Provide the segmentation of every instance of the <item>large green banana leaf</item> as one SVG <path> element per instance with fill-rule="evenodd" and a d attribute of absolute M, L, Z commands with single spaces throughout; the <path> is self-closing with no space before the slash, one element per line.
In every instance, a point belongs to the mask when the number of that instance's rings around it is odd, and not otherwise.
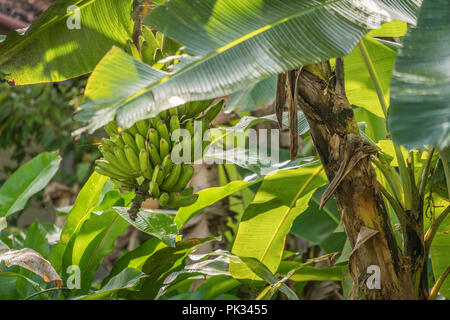
<path fill-rule="evenodd" d="M 81 190 L 72 209 L 68 214 L 64 228 L 61 233 L 60 240 L 52 249 L 50 256 L 50 261 L 57 272 L 61 272 L 63 267 L 63 263 L 62 259 L 74 238 L 80 230 L 86 220 L 88 220 L 92 212 L 100 200 L 102 195 L 101 193 L 108 178 L 99 174 L 94 172 Z"/>
<path fill-rule="evenodd" d="M 132 0 L 58 0 L 39 17 L 22 36 L 14 30 L 7 36 L 6 40 L 0 43 L 0 69 L 10 83 L 20 85 L 34 83 L 60 81 L 79 76 L 90 72 L 109 49 L 114 45 L 125 47 L 127 39 L 130 39 L 134 24 L 131 18 Z M 80 19 L 79 30 L 74 22 L 76 17 L 73 15 L 78 15 Z M 73 11 L 68 9 L 74 5 L 80 9 Z"/>
<path fill-rule="evenodd" d="M 253 201 L 246 209 L 241 219 L 233 247 L 232 253 L 241 257 L 254 257 L 268 267 L 271 272 L 276 272 L 282 257 L 286 237 L 289 232 L 296 217 L 308 208 L 308 204 L 315 190 L 326 183 L 326 177 L 321 166 L 310 166 L 291 170 L 278 171 L 274 174 L 266 176 Z M 256 275 L 247 267 L 240 264 L 230 263 L 230 271 L 233 277 L 243 279 L 257 279 Z"/>
<path fill-rule="evenodd" d="M 388 122 L 392 137 L 397 143 L 409 148 L 420 148 L 424 145 L 433 145 L 441 149 L 449 146 L 450 138 L 449 132 L 450 124 L 450 7 L 449 0 L 425 0 L 420 11 L 417 28 L 411 28 L 404 38 L 403 47 L 399 51 L 391 84 L 391 101 L 390 114 Z"/>
<path fill-rule="evenodd" d="M 193 1 L 174 0 L 157 7 L 145 20 L 182 44 L 192 56 L 181 58 L 177 71 L 168 74 L 158 71 L 127 56 L 118 49 L 113 49 L 99 64 L 90 79 L 86 91 L 86 102 L 79 111 L 76 119 L 90 123 L 87 127 L 91 132 L 112 120 L 115 114 L 120 125 L 128 128 L 137 120 L 155 115 L 160 111 L 187 101 L 207 99 L 230 94 L 248 87 L 256 82 L 293 68 L 349 54 L 369 29 L 376 28 L 383 22 L 395 19 L 415 24 L 415 13 L 422 0 L 376 0 L 368 1 L 334 0 L 322 1 L 300 0 L 215 0 Z"/>

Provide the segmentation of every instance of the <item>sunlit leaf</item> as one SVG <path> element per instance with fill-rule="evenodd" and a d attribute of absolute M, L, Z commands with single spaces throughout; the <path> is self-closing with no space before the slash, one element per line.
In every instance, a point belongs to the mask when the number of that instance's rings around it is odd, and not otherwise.
<path fill-rule="evenodd" d="M 145 21 L 158 28 L 166 35 L 180 42 L 193 57 L 180 59 L 181 68 L 173 73 L 164 73 L 139 62 L 116 48 L 109 52 L 96 68 L 88 83 L 86 91 L 86 102 L 79 111 L 76 119 L 88 123 L 86 129 L 92 132 L 113 119 L 116 114 L 119 125 L 128 127 L 140 119 L 153 116 L 163 110 L 186 101 L 202 100 L 228 95 L 284 71 L 332 58 L 347 55 L 370 29 L 377 28 L 381 22 L 398 19 L 415 24 L 415 12 L 421 0 L 400 0 L 394 4 L 387 0 L 374 0 L 369 4 L 347 0 L 338 0 L 322 2 L 305 0 L 207 0 L 200 3 L 175 0 L 167 2 L 153 10 Z M 194 30 L 187 35 L 186 30 Z"/>
<path fill-rule="evenodd" d="M 307 209 L 309 201 L 315 189 L 325 184 L 326 178 L 321 166 L 314 166 L 310 167 L 303 167 L 296 169 L 279 171 L 273 174 L 266 176 L 253 201 L 245 211 L 240 223 L 233 247 L 232 253 L 239 256 L 256 258 L 270 269 L 272 273 L 276 272 L 281 259 L 286 237 L 289 232 L 296 217 Z M 229 270 L 235 278 L 246 278 L 255 279 L 254 273 L 242 265 L 236 265 L 232 263 Z"/>
<path fill-rule="evenodd" d="M 133 28 L 133 22 L 131 18 L 132 0 L 58 0 L 38 18 L 22 36 L 13 30 L 4 41 L 0 43 L 0 68 L 9 82 L 19 85 L 41 82 L 49 82 L 65 80 L 91 72 L 98 62 L 113 45 L 124 47 L 127 39 L 130 39 Z M 69 10 L 75 4 L 79 10 Z M 74 21 L 79 17 L 79 25 Z"/>

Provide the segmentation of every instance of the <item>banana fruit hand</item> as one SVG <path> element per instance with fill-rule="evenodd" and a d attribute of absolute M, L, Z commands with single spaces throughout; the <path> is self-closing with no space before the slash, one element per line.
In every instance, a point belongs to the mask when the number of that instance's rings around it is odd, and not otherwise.
<path fill-rule="evenodd" d="M 148 190 L 148 196 L 158 200 L 160 205 L 175 208 L 192 205 L 197 199 L 198 195 L 193 193 L 193 188 L 187 188 L 195 170 L 188 163 L 179 163 L 175 164 L 172 160 L 172 149 L 182 141 L 172 141 L 172 133 L 179 129 L 184 129 L 193 134 L 195 115 L 201 122 L 201 132 L 195 132 L 195 138 L 183 140 L 183 147 L 190 150 L 194 150 L 194 145 L 199 143 L 197 137 L 199 133 L 203 136 L 204 132 L 209 128 L 209 118 L 198 116 L 209 106 L 210 100 L 202 103 L 190 103 L 164 111 L 153 118 L 139 121 L 126 130 L 121 130 L 113 120 L 103 128 L 110 135 L 109 139 L 103 139 L 99 148 L 104 158 L 96 161 L 95 170 L 99 173 L 110 177 L 115 184 L 120 188 L 127 191 Z M 192 152 L 190 161 L 196 160 Z"/>

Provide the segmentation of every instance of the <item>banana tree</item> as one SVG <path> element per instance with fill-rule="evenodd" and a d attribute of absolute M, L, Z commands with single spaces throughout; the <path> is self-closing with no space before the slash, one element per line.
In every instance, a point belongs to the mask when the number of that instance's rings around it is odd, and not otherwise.
<path fill-rule="evenodd" d="M 277 284 L 273 275 L 281 269 L 285 242 L 295 220 L 308 209 L 317 189 L 329 182 L 317 206 L 322 210 L 334 195 L 348 241 L 347 255 L 341 252 L 341 261 L 347 261 L 353 284 L 350 297 L 354 299 L 434 299 L 438 291 L 448 298 L 448 259 L 444 253 L 448 245 L 444 231 L 448 224 L 449 173 L 448 156 L 448 91 L 449 76 L 445 58 L 450 48 L 436 39 L 448 37 L 449 3 L 444 0 L 384 0 L 362 1 L 340 0 L 318 1 L 294 0 L 207 0 L 197 1 L 173 0 L 161 3 L 135 27 L 134 42 L 118 39 L 93 70 L 86 88 L 84 102 L 74 117 L 85 125 L 77 133 L 94 131 L 116 120 L 114 136 L 119 129 L 135 133 L 147 120 L 182 109 L 192 101 L 208 101 L 235 93 L 239 95 L 270 81 L 272 90 L 277 89 L 275 109 L 281 124 L 284 107 L 288 109 L 293 159 L 300 130 L 297 124 L 305 120 L 321 163 L 302 165 L 267 176 L 256 174 L 255 180 L 233 181 L 225 186 L 200 192 L 196 202 L 179 210 L 173 222 L 179 228 L 203 209 L 234 193 L 262 182 L 252 203 L 244 210 L 232 251 L 233 255 L 249 258 L 246 264 L 231 258 L 229 269 L 235 279 L 265 280 L 272 285 L 279 284 L 285 294 L 293 297 L 282 283 Z M 55 246 L 53 260 L 68 250 L 75 250 L 71 238 L 78 230 L 70 230 L 70 223 L 59 245 Z M 127 222 L 135 224 L 143 219 L 139 209 L 144 191 L 138 188 L 132 207 L 132 218 Z M 53 78 L 32 72 L 24 83 L 63 79 L 64 74 Z M 380 271 L 381 287 L 366 285 L 374 266 Z M 430 250 L 436 283 L 430 292 L 427 270 Z M 130 297 L 157 297 L 157 293 L 148 287 L 141 292 L 130 293 Z M 37 37 L 40 29 L 36 27 L 17 42 L 26 43 Z M 7 53 L 14 49 L 14 35 L 10 35 L 0 49 Z M 391 39 L 405 34 L 406 22 L 410 28 L 403 41 L 403 47 Z M 122 172 L 114 172 L 118 181 L 134 172 Z M 358 122 L 363 114 L 368 129 L 365 133 Z M 19 64 L 21 58 L 10 54 L 8 59 Z M 92 63 L 79 69 L 84 73 L 92 70 Z M 357 68 L 363 68 L 359 78 L 352 76 Z M 179 250 L 170 248 L 157 256 L 167 257 L 166 252 Z M 129 35 L 130 27 L 125 23 L 122 31 Z M 264 272 L 253 266 L 263 262 Z M 392 20 L 402 21 L 394 24 L 379 26 Z M 424 218 L 430 211 L 433 218 L 431 222 Z M 443 207 L 435 208 L 433 201 L 443 203 Z M 147 281 L 161 281 L 160 274 Z M 100 173 L 113 176 L 105 167 Z M 153 271 L 149 263 L 143 272 Z M 291 276 L 301 269 L 285 272 Z M 426 47 L 421 42 L 424 38 L 430 43 Z M 206 108 L 216 114 L 209 102 Z M 398 221 L 400 232 L 392 227 Z M 122 216 L 126 209 L 115 209 Z M 48 67 L 60 68 L 47 61 Z M 84 228 L 96 229 L 94 223 Z M 132 180 L 141 181 L 138 173 Z M 140 27 L 141 22 L 153 28 Z M 134 161 L 137 172 L 140 164 Z M 278 75 L 277 86 L 272 85 Z M 110 146 L 113 154 L 117 146 Z M 418 126 L 424 129 L 416 134 Z"/>

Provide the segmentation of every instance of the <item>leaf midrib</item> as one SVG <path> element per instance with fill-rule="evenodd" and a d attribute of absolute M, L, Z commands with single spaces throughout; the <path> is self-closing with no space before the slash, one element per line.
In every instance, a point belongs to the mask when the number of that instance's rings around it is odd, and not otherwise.
<path fill-rule="evenodd" d="M 275 238 L 279 232 L 282 226 L 285 222 L 290 213 L 295 207 L 296 204 L 298 200 L 302 197 L 304 192 L 309 186 L 316 177 L 320 174 L 323 169 L 323 166 L 320 166 L 308 179 L 302 187 L 297 193 L 296 195 L 291 202 L 290 206 L 289 206 L 283 216 L 272 235 L 269 242 L 264 251 L 260 259 L 261 262 L 264 263 L 263 261 L 268 253 L 270 248 L 271 247 L 273 243 Z M 254 280 L 256 276 L 253 276 L 252 280 Z"/>
<path fill-rule="evenodd" d="M 217 49 L 209 54 L 197 60 L 178 71 L 165 77 L 141 90 L 127 99 L 121 101 L 126 103 L 130 102 L 135 99 L 141 96 L 155 87 L 167 81 L 174 79 L 181 74 L 183 74 L 191 69 L 217 55 L 227 51 L 235 47 L 239 44 L 256 36 L 279 25 L 295 18 L 300 17 L 309 13 L 316 10 L 322 9 L 329 6 L 339 2 L 343 2 L 347 0 L 330 0 L 329 2 L 313 6 L 305 10 L 300 12 L 296 12 L 291 15 L 281 19 L 271 24 L 262 27 L 233 41 L 230 43 Z"/>

